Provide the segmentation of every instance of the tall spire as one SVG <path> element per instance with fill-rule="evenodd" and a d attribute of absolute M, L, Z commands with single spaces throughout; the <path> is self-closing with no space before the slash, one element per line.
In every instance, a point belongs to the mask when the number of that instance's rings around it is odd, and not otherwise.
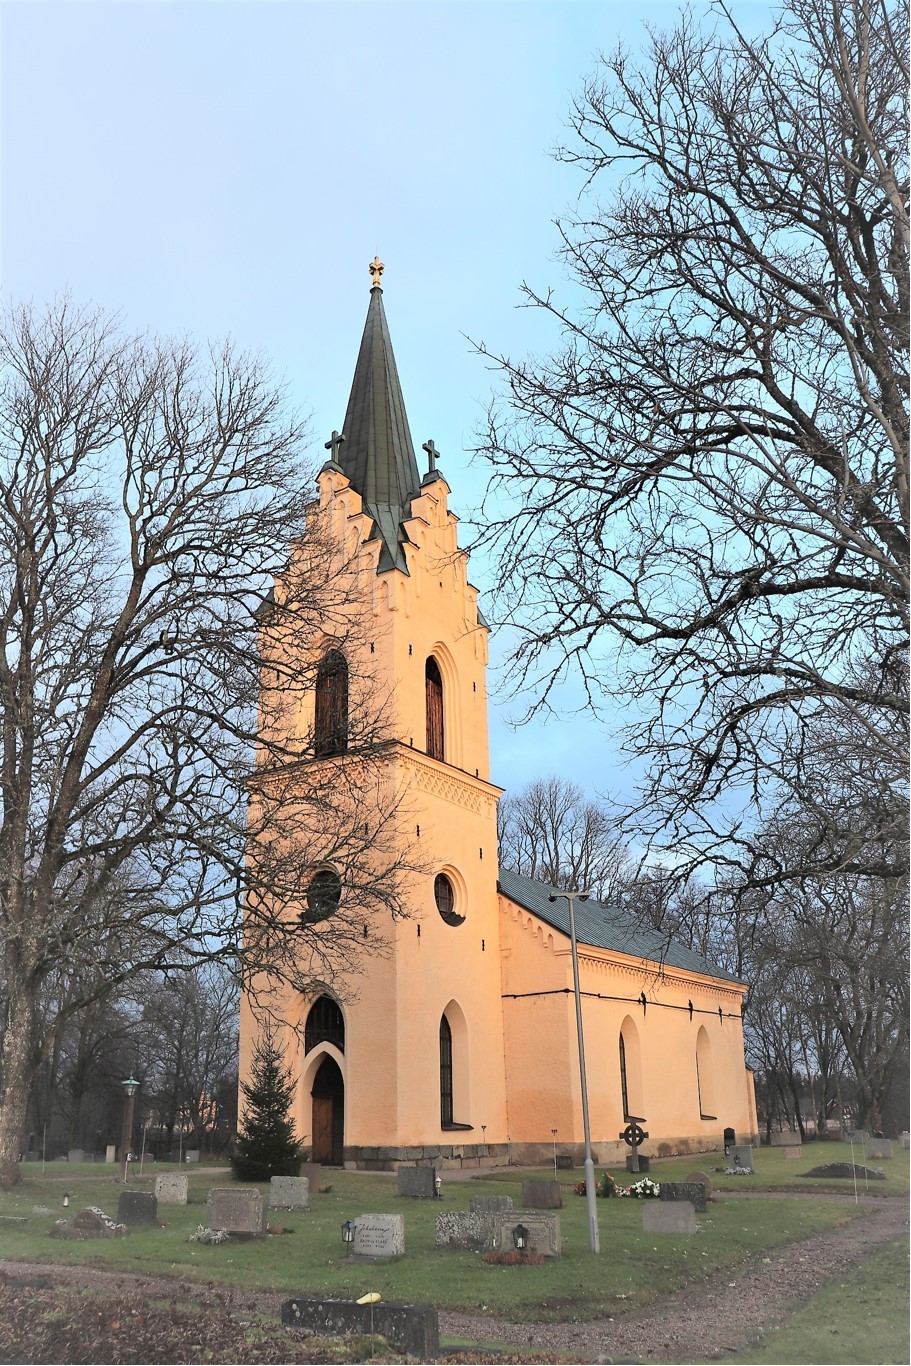
<path fill-rule="evenodd" d="M 382 542 L 378 571 L 395 567 L 407 571 L 403 543 L 408 539 L 401 524 L 411 515 L 410 502 L 420 491 L 420 479 L 378 281 L 383 267 L 378 258 L 369 266 L 374 281 L 343 428 L 344 444 L 334 456 L 363 501 L 366 512 L 374 519 L 376 534 Z"/>

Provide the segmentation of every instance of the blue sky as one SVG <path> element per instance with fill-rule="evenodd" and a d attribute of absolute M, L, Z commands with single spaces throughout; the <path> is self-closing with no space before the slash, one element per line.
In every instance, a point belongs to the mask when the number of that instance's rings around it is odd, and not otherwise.
<path fill-rule="evenodd" d="M 0 188 L 0 277 L 6 296 L 43 302 L 60 289 L 122 313 L 132 328 L 207 338 L 231 334 L 240 345 L 265 352 L 301 408 L 312 413 L 315 443 L 341 425 L 371 284 L 366 265 L 377 252 L 385 263 L 384 299 L 415 443 L 434 438 L 453 492 L 452 509 L 466 518 L 483 493 L 484 471 L 466 456 L 494 381 L 467 338 L 515 355 L 546 348 L 553 339 L 540 319 L 519 307 L 522 280 L 540 288 L 562 285 L 553 222 L 581 189 L 578 173 L 553 161 L 551 150 L 563 137 L 571 96 L 602 50 L 643 44 L 645 23 L 669 28 L 680 10 L 676 0 L 570 0 L 554 3 L 307 0 L 43 2 L 7 0 L 0 7 L 2 82 L 2 182 Z M 565 694 L 567 717 L 510 729 L 511 701 L 496 691 L 497 640 L 493 640 L 491 723 L 493 778 L 513 789 L 545 771 L 571 776 L 593 791 L 622 791 L 626 783 L 608 725 L 571 718 L 572 689 Z M 736 0 L 739 18 L 763 25 L 769 8 L 758 0 Z M 490 578 L 486 565 L 476 559 L 471 578 L 483 592 Z"/>

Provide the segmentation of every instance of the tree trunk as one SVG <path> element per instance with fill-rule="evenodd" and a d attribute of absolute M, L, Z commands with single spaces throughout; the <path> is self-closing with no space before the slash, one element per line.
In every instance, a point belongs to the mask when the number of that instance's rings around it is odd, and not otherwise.
<path fill-rule="evenodd" d="M 0 1047 L 0 1188 L 8 1189 L 21 1179 L 20 1166 L 30 1090 L 35 1071 L 34 1030 L 36 1019 L 36 1000 L 28 988 L 10 982 L 7 1025 Z"/>

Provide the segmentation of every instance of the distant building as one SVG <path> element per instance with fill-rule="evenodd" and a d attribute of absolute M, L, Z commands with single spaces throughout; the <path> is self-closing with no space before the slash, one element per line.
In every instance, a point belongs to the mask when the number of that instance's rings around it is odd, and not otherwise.
<path fill-rule="evenodd" d="M 388 926 L 391 954 L 379 959 L 366 954 L 349 993 L 344 979 L 313 997 L 283 1001 L 289 1062 L 299 1080 L 295 1118 L 317 1161 L 374 1169 L 431 1157 L 444 1166 L 549 1160 L 554 1147 L 581 1160 L 583 1132 L 567 902 L 547 899 L 553 889 L 498 866 L 496 807 L 501 791 L 489 777 L 486 679 L 487 633 L 447 501 L 450 491 L 429 441 L 427 474 L 418 469 L 376 274 L 342 434 L 318 478 L 320 508 L 343 532 L 346 555 L 357 560 L 358 609 L 369 626 L 360 643 L 392 698 L 394 743 L 388 760 L 394 779 L 409 790 L 424 873 L 410 878 L 409 917 Z M 758 1132 L 751 1073 L 745 1068 L 741 1013 L 745 984 L 613 908 L 593 901 L 576 906 L 592 1140 L 598 1162 L 616 1161 L 627 1150 L 618 1138 L 630 1115 L 645 1118 L 651 1154 L 719 1149 L 726 1126 L 743 1142 Z M 332 764 L 336 736 L 344 735 L 348 669 L 358 665 L 335 648 L 329 628 L 313 648 L 324 652 L 308 714 L 315 764 Z M 257 1024 L 247 998 L 241 1014 L 241 1077 L 248 1075 Z M 313 870 L 314 880 L 336 876 L 323 866 Z"/>

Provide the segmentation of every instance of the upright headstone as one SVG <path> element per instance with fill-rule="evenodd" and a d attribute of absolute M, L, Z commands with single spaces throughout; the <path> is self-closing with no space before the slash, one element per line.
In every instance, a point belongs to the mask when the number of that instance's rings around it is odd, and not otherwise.
<path fill-rule="evenodd" d="M 207 1220 L 209 1228 L 215 1230 L 224 1229 L 227 1233 L 260 1235 L 266 1233 L 266 1213 L 261 1192 L 256 1188 L 230 1187 L 209 1189 L 207 1201 Z"/>
<path fill-rule="evenodd" d="M 143 1226 L 154 1226 L 157 1222 L 157 1198 L 153 1193 L 128 1190 L 124 1190 L 119 1194 L 118 1204 L 117 1221 L 130 1227 Z"/>
<path fill-rule="evenodd" d="M 792 1130 L 785 1130 L 781 1131 L 773 1131 L 770 1136 L 770 1146 L 777 1147 L 784 1147 L 793 1146 L 799 1143 L 799 1136 Z"/>
<path fill-rule="evenodd" d="M 911 1146 L 911 1134 L 907 1131 L 902 1131 L 899 1141 L 902 1149 L 905 1150 L 909 1150 L 909 1146 Z"/>
<path fill-rule="evenodd" d="M 79 1148 L 72 1148 L 68 1150 L 67 1158 L 70 1163 L 82 1163 L 85 1159 L 85 1154 L 83 1149 Z"/>
<path fill-rule="evenodd" d="M 116 1145 L 110 1144 L 106 1146 L 105 1153 L 105 1162 L 108 1164 L 112 1164 L 116 1162 Z"/>
<path fill-rule="evenodd" d="M 753 1151 L 751 1146 L 747 1145 L 736 1145 L 730 1149 L 729 1160 L 732 1167 L 736 1167 L 751 1172 L 754 1170 L 753 1163 Z"/>
<path fill-rule="evenodd" d="M 384 1338 L 395 1351 L 421 1362 L 434 1361 L 439 1354 L 439 1326 L 437 1309 L 430 1307 L 381 1303 L 363 1305 L 352 1301 L 305 1299 L 285 1301 L 281 1307 L 281 1321 L 284 1326 L 301 1328 L 314 1335 L 325 1336 L 357 1334 L 375 1334 Z"/>
<path fill-rule="evenodd" d="M 385 1260 L 405 1254 L 404 1218 L 400 1215 L 388 1215 L 367 1213 L 359 1216 L 355 1220 L 355 1231 L 352 1246 L 352 1256 L 381 1260 Z"/>
<path fill-rule="evenodd" d="M 668 1202 L 689 1201 L 698 1212 L 706 1212 L 706 1193 L 704 1185 L 700 1182 L 669 1182 L 662 1179 L 659 1190 L 659 1200 Z"/>
<path fill-rule="evenodd" d="M 866 1138 L 864 1144 L 864 1154 L 866 1160 L 875 1159 L 892 1159 L 892 1140 L 883 1138 Z"/>
<path fill-rule="evenodd" d="M 493 1247 L 495 1216 L 492 1212 L 460 1211 L 447 1211 L 437 1215 L 435 1233 L 435 1247 L 439 1249 L 462 1250 L 487 1250 Z"/>
<path fill-rule="evenodd" d="M 689 1201 L 664 1201 L 647 1199 L 642 1202 L 642 1225 L 644 1233 L 674 1233 L 691 1234 L 697 1231 L 695 1206 Z"/>
<path fill-rule="evenodd" d="M 309 1183 L 308 1178 L 288 1176 L 273 1176 L 270 1181 L 269 1208 L 306 1211 L 310 1209 L 309 1192 Z"/>
<path fill-rule="evenodd" d="M 525 1209 L 558 1209 L 562 1207 L 562 1197 L 560 1183 L 555 1180 L 527 1180 L 522 1182 L 522 1204 Z"/>
<path fill-rule="evenodd" d="M 435 1185 L 435 1169 L 431 1167 L 400 1166 L 397 1171 L 397 1192 L 399 1196 L 422 1199 L 434 1197 L 436 1192 Z"/>
<path fill-rule="evenodd" d="M 159 1203 L 166 1204 L 186 1205 L 188 1201 L 188 1175 L 179 1172 L 157 1175 L 155 1182 L 155 1194 Z"/>
<path fill-rule="evenodd" d="M 561 1256 L 562 1248 L 560 1230 L 560 1218 L 559 1214 L 531 1213 L 524 1210 L 517 1213 L 494 1215 L 494 1250 L 502 1252 L 515 1252 L 514 1228 L 520 1224 L 526 1229 L 527 1243 L 526 1252 L 545 1257 Z"/>
<path fill-rule="evenodd" d="M 783 1145 L 782 1150 L 783 1158 L 788 1159 L 797 1160 L 801 1158 L 802 1150 L 801 1145 Z"/>
<path fill-rule="evenodd" d="M 647 1174 L 650 1170 L 650 1157 L 637 1152 L 628 1154 L 626 1158 L 626 1166 L 627 1172 L 632 1173 Z"/>
<path fill-rule="evenodd" d="M 200 1157 L 200 1153 L 198 1149 L 186 1150 L 185 1157 L 185 1161 L 188 1163 L 199 1163 Z"/>
<path fill-rule="evenodd" d="M 513 1199 L 508 1196 L 494 1195 L 471 1196 L 469 1208 L 472 1213 L 481 1214 L 505 1214 L 513 1212 L 515 1207 Z"/>
<path fill-rule="evenodd" d="M 317 1162 L 302 1162 L 300 1166 L 299 1174 L 301 1178 L 307 1179 L 309 1183 L 309 1193 L 311 1197 L 318 1195 L 319 1191 L 321 1176 L 321 1164 Z"/>

